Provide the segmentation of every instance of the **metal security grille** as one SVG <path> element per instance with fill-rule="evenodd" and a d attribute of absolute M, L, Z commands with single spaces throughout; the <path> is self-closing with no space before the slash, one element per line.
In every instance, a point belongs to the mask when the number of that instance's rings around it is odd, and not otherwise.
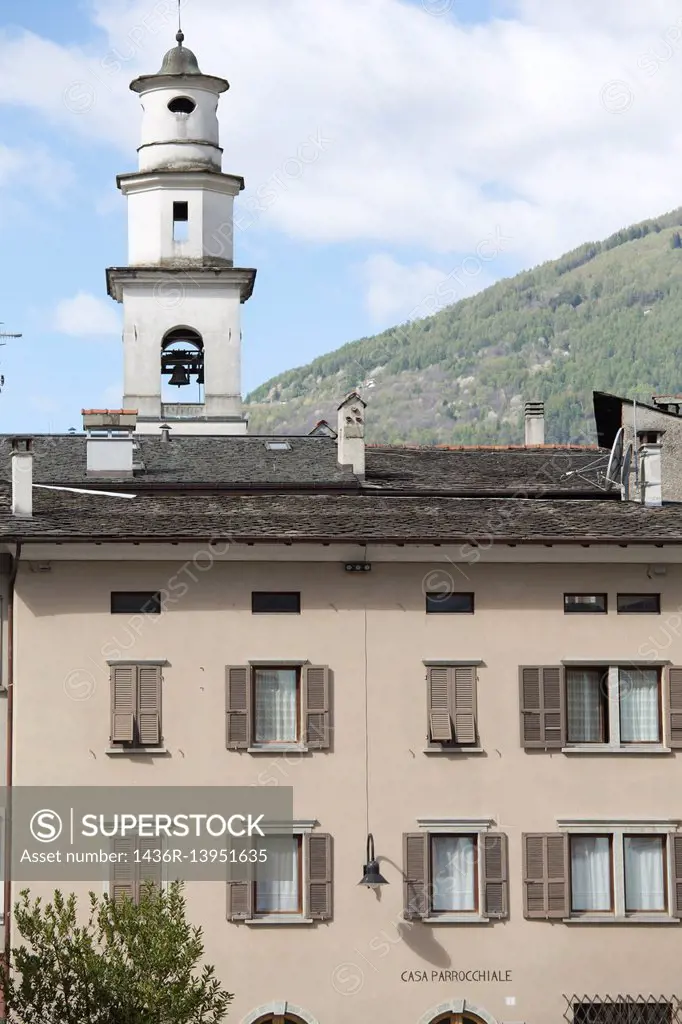
<path fill-rule="evenodd" d="M 563 1017 L 567 1024 L 682 1024 L 682 1004 L 677 996 L 602 996 L 564 996 L 566 1007 Z"/>

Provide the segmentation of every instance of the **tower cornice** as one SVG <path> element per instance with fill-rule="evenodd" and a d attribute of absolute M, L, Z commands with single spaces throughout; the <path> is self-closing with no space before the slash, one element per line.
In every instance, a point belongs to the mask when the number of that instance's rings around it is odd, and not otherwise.
<path fill-rule="evenodd" d="M 122 173 L 116 177 L 117 186 L 124 195 L 156 188 L 162 185 L 169 188 L 198 189 L 208 187 L 213 191 L 218 191 L 235 196 L 245 188 L 244 177 L 210 169 L 203 165 L 191 165 L 183 168 L 158 168 L 153 170 Z"/>
<path fill-rule="evenodd" d="M 217 280 L 226 285 L 239 285 L 241 303 L 247 302 L 253 292 L 257 271 L 251 268 L 241 268 L 230 266 L 224 261 L 206 256 L 203 261 L 189 260 L 165 261 L 161 264 L 153 266 L 139 266 L 111 267 L 106 270 L 107 289 L 109 296 L 118 302 L 123 302 L 123 286 L 130 283 L 151 284 L 158 290 L 159 301 L 163 302 L 167 294 L 181 292 L 184 283 L 196 288 L 212 286 Z"/>

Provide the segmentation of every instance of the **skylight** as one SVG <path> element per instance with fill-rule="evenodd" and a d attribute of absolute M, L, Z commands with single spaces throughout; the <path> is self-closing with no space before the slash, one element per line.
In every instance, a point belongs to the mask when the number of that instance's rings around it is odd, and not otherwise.
<path fill-rule="evenodd" d="M 287 441 L 266 441 L 266 449 L 273 451 L 286 451 L 291 450 L 291 444 Z"/>

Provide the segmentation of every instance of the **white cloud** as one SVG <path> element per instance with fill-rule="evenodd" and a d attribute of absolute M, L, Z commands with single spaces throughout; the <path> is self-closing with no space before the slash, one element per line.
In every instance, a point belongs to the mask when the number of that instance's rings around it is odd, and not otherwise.
<path fill-rule="evenodd" d="M 423 262 L 412 265 L 402 265 L 387 253 L 372 255 L 361 267 L 366 286 L 366 307 L 375 324 L 384 326 L 394 322 L 428 316 L 439 310 L 481 290 L 494 281 L 485 271 L 482 262 L 473 257 L 464 261 L 446 272 Z"/>
<path fill-rule="evenodd" d="M 680 201 L 679 172 L 682 132 L 677 109 L 682 83 L 682 23 L 677 0 L 516 0 L 513 16 L 473 26 L 427 15 L 419 4 L 396 0 L 235 0 L 186 3 L 185 32 L 204 69 L 228 76 L 233 87 L 221 102 L 225 170 L 246 174 L 247 191 L 239 202 L 246 219 L 313 242 L 358 242 L 378 248 L 411 245 L 438 255 L 470 252 L 498 226 L 512 240 L 507 253 L 526 266 L 628 223 L 675 207 Z M 103 39 L 99 50 L 60 46 L 31 34 L 0 36 L 3 55 L 0 90 L 3 100 L 36 109 L 63 132 L 117 145 L 121 156 L 111 175 L 132 165 L 139 132 L 139 111 L 127 84 L 136 74 L 157 70 L 164 50 L 173 43 L 173 2 L 165 0 L 95 0 L 95 17 Z M 306 142 L 318 136 L 329 141 L 316 152 Z M 370 300 L 379 309 L 388 302 L 376 289 Z"/>
<path fill-rule="evenodd" d="M 118 314 L 111 300 L 104 300 L 84 292 L 79 292 L 75 297 L 61 301 L 55 309 L 53 318 L 54 328 L 59 333 L 79 337 L 103 336 L 120 334 L 121 328 Z"/>

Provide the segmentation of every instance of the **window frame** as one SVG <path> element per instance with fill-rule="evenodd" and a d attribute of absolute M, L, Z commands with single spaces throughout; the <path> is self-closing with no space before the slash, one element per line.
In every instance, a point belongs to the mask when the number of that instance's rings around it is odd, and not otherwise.
<path fill-rule="evenodd" d="M 566 741 L 569 746 L 580 746 L 601 747 L 610 745 L 613 734 L 611 727 L 610 702 L 611 696 L 611 685 L 609 677 L 610 667 L 587 666 L 570 666 L 566 668 L 564 675 L 565 698 L 566 704 Z M 572 671 L 579 672 L 595 672 L 599 677 L 599 720 L 601 739 L 597 740 L 573 740 L 569 739 L 571 722 L 569 710 L 569 675 Z M 607 681 L 607 688 L 603 686 L 605 676 Z"/>
<path fill-rule="evenodd" d="M 272 665 L 256 664 L 250 666 L 250 678 L 251 698 L 253 713 L 251 727 L 250 748 L 256 748 L 260 750 L 275 750 L 282 748 L 300 747 L 304 744 L 303 731 L 303 665 L 298 663 L 294 665 L 290 664 Z M 256 740 L 257 696 L 256 684 L 258 672 L 279 672 L 282 671 L 292 671 L 296 673 L 296 738 L 292 740 Z"/>
<path fill-rule="evenodd" d="M 616 608 L 617 614 L 630 615 L 634 615 L 645 614 L 643 615 L 661 614 L 661 596 L 660 592 L 656 593 L 617 593 Z M 628 598 L 634 599 L 651 598 L 656 599 L 656 609 L 624 609 L 620 607 L 621 599 L 626 599 Z"/>
<path fill-rule="evenodd" d="M 110 591 L 110 613 L 115 615 L 122 614 L 129 615 L 146 614 L 154 615 L 162 613 L 161 591 Z M 144 602 L 138 606 L 129 608 L 115 608 L 115 598 L 125 598 L 129 599 L 134 597 L 147 598 Z M 152 607 L 147 607 L 150 603 Z"/>
<path fill-rule="evenodd" d="M 671 903 L 671 881 L 668 870 L 669 850 L 670 843 L 667 836 L 658 834 L 644 835 L 623 831 L 621 839 L 623 848 L 623 899 L 625 915 L 629 918 L 635 918 L 652 914 L 669 914 Z M 663 888 L 664 904 L 663 908 L 649 910 L 642 908 L 628 909 L 627 878 L 625 855 L 625 847 L 626 839 L 643 838 L 660 841 L 662 846 L 661 857 L 663 868 Z"/>
<path fill-rule="evenodd" d="M 286 926 L 291 925 L 313 925 L 317 922 L 310 916 L 308 876 L 308 838 L 317 832 L 319 823 L 316 819 L 300 819 L 285 824 L 274 822 L 264 826 L 266 835 L 292 835 L 299 838 L 299 903 L 301 910 L 297 915 L 291 912 L 255 914 L 256 880 L 251 880 L 251 916 L 244 919 L 244 923 L 251 926 L 272 925 Z"/>
<path fill-rule="evenodd" d="M 271 614 L 301 614 L 301 591 L 251 591 L 251 613 L 260 615 Z M 295 609 L 287 608 L 256 608 L 257 598 L 274 597 L 295 597 L 297 606 Z"/>
<path fill-rule="evenodd" d="M 425 591 L 425 614 L 429 615 L 434 614 L 464 614 L 466 615 L 475 613 L 475 593 L 462 591 L 450 591 L 443 593 L 436 591 Z M 464 608 L 454 608 L 442 607 L 447 604 L 447 600 L 454 598 L 469 598 L 470 607 Z"/>
<path fill-rule="evenodd" d="M 305 917 L 306 889 L 305 883 L 304 862 L 305 852 L 304 831 L 293 828 L 291 835 L 297 842 L 297 909 L 293 911 L 276 911 L 270 910 L 262 912 L 257 912 L 258 882 L 255 878 L 251 883 L 252 889 L 252 905 L 253 909 L 252 920 L 257 921 L 277 919 L 278 920 L 300 919 Z"/>
<path fill-rule="evenodd" d="M 608 614 L 608 594 L 604 592 L 585 593 L 575 592 L 564 592 L 563 597 L 563 608 L 564 614 Z M 567 605 L 567 599 L 579 597 L 594 597 L 603 599 L 603 608 L 571 607 Z"/>
<path fill-rule="evenodd" d="M 579 662 L 562 663 L 564 670 L 564 692 L 566 703 L 566 745 L 561 749 L 565 752 L 596 750 L 611 751 L 655 751 L 666 750 L 665 713 L 664 691 L 665 687 L 664 665 L 660 663 L 651 663 L 629 664 L 625 661 L 604 664 L 585 662 Z M 606 679 L 606 698 L 603 704 L 607 715 L 604 732 L 608 739 L 602 742 L 590 741 L 568 741 L 569 722 L 568 717 L 568 674 L 571 670 L 603 672 Z M 622 670 L 631 672 L 648 670 L 657 672 L 658 698 L 657 704 L 658 714 L 658 740 L 622 740 L 621 721 L 620 674 Z"/>
<path fill-rule="evenodd" d="M 569 853 L 568 860 L 570 917 L 605 917 L 612 916 L 615 912 L 615 874 L 614 851 L 614 837 L 612 833 L 596 832 L 592 833 L 569 833 Z M 573 906 L 573 840 L 579 838 L 583 839 L 588 838 L 597 839 L 607 836 L 609 841 L 609 908 L 602 910 L 592 909 L 576 910 Z"/>
<path fill-rule="evenodd" d="M 483 863 L 485 835 L 495 831 L 493 818 L 471 819 L 417 818 L 417 831 L 426 835 L 428 840 L 426 869 L 428 877 L 427 903 L 427 911 L 421 919 L 425 924 L 493 924 L 496 919 L 485 915 L 485 895 L 483 888 L 485 871 Z M 476 911 L 432 911 L 432 840 L 433 836 L 476 836 Z"/>
<path fill-rule="evenodd" d="M 428 918 L 455 917 L 459 918 L 474 915 L 480 918 L 482 903 L 482 878 L 481 861 L 482 853 L 479 832 L 462 832 L 428 831 L 428 840 L 429 876 L 431 880 L 428 895 Z M 474 851 L 473 908 L 462 910 L 447 909 L 443 910 L 437 910 L 433 908 L 434 886 L 434 840 L 445 838 L 472 839 L 474 843 Z"/>

